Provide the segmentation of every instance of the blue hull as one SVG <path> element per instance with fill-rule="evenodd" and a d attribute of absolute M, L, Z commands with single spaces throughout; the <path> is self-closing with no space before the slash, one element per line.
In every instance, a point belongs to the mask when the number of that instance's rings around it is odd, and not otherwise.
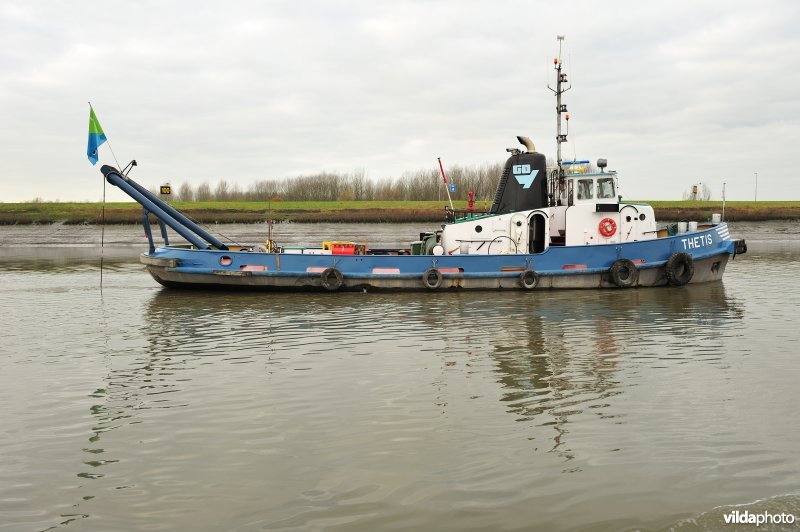
<path fill-rule="evenodd" d="M 520 280 L 526 270 L 536 272 L 535 288 L 592 288 L 617 286 L 609 270 L 620 258 L 634 262 L 639 273 L 633 286 L 655 286 L 669 284 L 666 265 L 671 256 L 685 253 L 692 258 L 694 273 L 687 282 L 696 283 L 721 279 L 729 257 L 736 255 L 738 242 L 729 237 L 727 225 L 723 223 L 706 230 L 650 240 L 618 244 L 575 246 L 552 246 L 538 254 L 460 255 L 317 255 L 161 247 L 141 257 L 156 280 L 166 286 L 209 285 L 288 289 L 404 289 L 453 288 L 493 289 L 502 288 L 534 288 Z M 424 282 L 423 276 L 430 269 L 438 270 L 439 282 Z M 340 277 L 331 279 L 329 269 L 335 269 Z"/>

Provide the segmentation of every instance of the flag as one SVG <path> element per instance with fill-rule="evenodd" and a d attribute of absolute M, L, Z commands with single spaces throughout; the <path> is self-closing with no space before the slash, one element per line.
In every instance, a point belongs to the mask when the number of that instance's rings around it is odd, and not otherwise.
<path fill-rule="evenodd" d="M 90 106 L 90 112 L 89 125 L 88 140 L 87 155 L 90 162 L 94 165 L 98 162 L 98 147 L 108 140 L 107 139 L 91 105 Z"/>

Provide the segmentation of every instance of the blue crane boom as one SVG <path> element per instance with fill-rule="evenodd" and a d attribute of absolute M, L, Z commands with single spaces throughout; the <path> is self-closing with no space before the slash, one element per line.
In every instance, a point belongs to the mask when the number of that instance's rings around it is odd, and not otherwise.
<path fill-rule="evenodd" d="M 145 211 L 145 221 L 147 212 L 153 213 L 161 222 L 169 226 L 180 235 L 199 249 L 207 249 L 211 247 L 222 250 L 229 249 L 226 245 L 187 217 L 127 176 L 123 175 L 115 168 L 108 165 L 103 165 L 101 171 L 107 181 L 120 189 L 141 205 Z M 148 230 L 148 238 L 152 238 Z"/>

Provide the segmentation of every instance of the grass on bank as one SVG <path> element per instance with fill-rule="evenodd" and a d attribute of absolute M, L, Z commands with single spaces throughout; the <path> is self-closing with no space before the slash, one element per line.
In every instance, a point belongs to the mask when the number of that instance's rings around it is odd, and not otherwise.
<path fill-rule="evenodd" d="M 725 221 L 731 221 L 800 220 L 800 201 L 730 201 L 725 203 Z M 653 201 L 649 202 L 653 207 L 658 220 L 694 220 L 701 221 L 710 219 L 712 213 L 722 213 L 722 201 Z"/>
<path fill-rule="evenodd" d="M 434 222 L 443 220 L 445 201 L 352 201 L 312 202 L 285 201 L 277 202 L 175 202 L 172 206 L 203 223 L 247 223 L 262 222 L 269 218 L 281 221 L 308 222 Z M 101 222 L 101 203 L 0 203 L 0 225 L 64 223 L 71 224 L 92 224 Z M 728 221 L 800 219 L 800 201 L 777 201 L 763 202 L 742 201 L 726 203 L 725 216 Z M 722 201 L 651 201 L 658 220 L 707 220 L 712 213 L 722 212 Z M 133 202 L 106 203 L 106 224 L 140 223 L 142 207 Z M 490 202 L 476 202 L 476 210 L 488 209 Z M 456 210 L 466 209 L 466 201 L 455 201 Z"/>
<path fill-rule="evenodd" d="M 305 202 L 283 201 L 279 202 L 178 202 L 170 203 L 178 210 L 203 223 L 221 223 L 238 222 L 247 223 L 262 222 L 270 218 L 281 221 L 308 222 L 351 222 L 358 221 L 379 222 L 434 221 L 443 219 L 445 203 L 437 201 L 359 201 Z M 100 223 L 102 215 L 102 205 L 98 203 L 0 203 L 0 225 L 19 224 L 46 224 L 50 223 L 83 224 Z M 105 205 L 105 221 L 112 224 L 138 223 L 141 219 L 141 206 L 134 202 L 113 202 Z M 454 202 L 456 209 L 466 209 L 466 202 Z M 485 208 L 482 203 L 476 205 L 476 209 Z"/>

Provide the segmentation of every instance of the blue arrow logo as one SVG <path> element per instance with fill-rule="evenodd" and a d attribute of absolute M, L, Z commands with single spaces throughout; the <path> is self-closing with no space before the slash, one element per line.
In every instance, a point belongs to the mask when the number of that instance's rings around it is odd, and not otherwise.
<path fill-rule="evenodd" d="M 516 165 L 513 167 L 513 171 L 515 179 L 517 180 L 519 184 L 523 185 L 523 189 L 527 189 L 531 186 L 534 179 L 538 173 L 539 169 L 531 170 L 530 165 Z"/>

